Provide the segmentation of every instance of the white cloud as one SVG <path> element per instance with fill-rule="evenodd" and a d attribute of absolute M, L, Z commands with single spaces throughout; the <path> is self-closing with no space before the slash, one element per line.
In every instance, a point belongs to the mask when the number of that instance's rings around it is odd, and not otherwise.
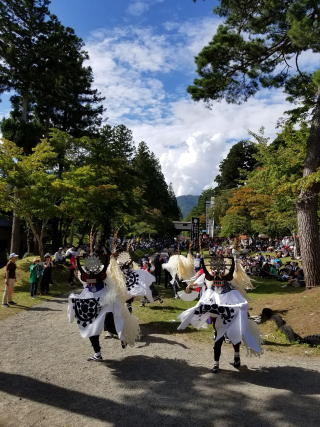
<path fill-rule="evenodd" d="M 207 19 L 179 25 L 174 35 L 165 33 L 159 35 L 151 26 L 142 28 L 129 26 L 122 28 L 117 27 L 111 30 L 100 29 L 95 31 L 85 44 L 90 56 L 90 64 L 93 68 L 96 86 L 106 98 L 107 115 L 112 123 L 122 120 L 125 115 L 138 116 L 137 120 L 141 123 L 152 122 L 159 119 L 166 114 L 168 101 L 174 97 L 180 96 L 178 87 L 176 93 L 167 93 L 163 86 L 162 79 L 163 75 L 171 76 L 171 73 L 190 74 L 190 83 L 192 79 L 191 75 L 195 67 L 193 57 L 201 47 L 210 40 L 214 29 L 216 19 Z M 187 96 L 184 85 L 183 98 Z M 197 32 L 194 27 L 198 28 Z"/>
<path fill-rule="evenodd" d="M 149 9 L 149 5 L 146 3 L 140 1 L 130 4 L 127 10 L 128 13 L 133 15 L 138 16 L 140 15 Z"/>
<path fill-rule="evenodd" d="M 224 135 L 220 134 L 209 137 L 206 133 L 198 131 L 186 139 L 186 150 L 180 153 L 170 150 L 162 155 L 160 158 L 162 169 L 166 177 L 175 184 L 175 191 L 177 196 L 188 194 L 200 194 L 198 190 L 204 188 L 204 182 L 211 183 L 216 175 L 217 171 L 216 166 L 223 158 L 224 152 L 226 147 Z"/>
<path fill-rule="evenodd" d="M 148 2 L 146 1 L 137 1 L 129 5 L 126 11 L 130 14 L 135 16 L 139 16 L 143 14 L 145 12 L 149 10 L 150 6 L 154 4 L 163 2 L 165 0 L 152 0 L 154 1 L 149 0 Z"/>
<path fill-rule="evenodd" d="M 167 182 L 172 182 L 177 195 L 190 194 L 197 195 L 212 182 L 218 173 L 218 165 L 226 156 L 232 144 L 244 139 L 249 139 L 248 129 L 257 132 L 262 125 L 266 127 L 266 135 L 272 139 L 276 136 L 276 123 L 288 106 L 285 101 L 285 97 L 281 91 L 271 91 L 263 90 L 258 96 L 239 106 L 223 102 L 215 104 L 213 110 L 205 109 L 204 104 L 186 100 L 179 100 L 169 105 L 170 111 L 169 119 L 163 119 L 153 124 L 135 124 L 131 126 L 136 141 L 146 140 L 151 148 L 159 157 Z"/>
<path fill-rule="evenodd" d="M 90 57 L 90 64 L 93 68 L 96 86 L 106 98 L 105 105 L 108 109 L 106 113 L 111 124 L 123 123 L 133 130 L 134 138 L 137 143 L 144 140 L 160 159 L 167 182 L 173 182 L 176 195 L 189 194 L 200 194 L 203 188 L 210 185 L 218 172 L 218 165 L 227 154 L 232 144 L 248 137 L 248 129 L 257 132 L 262 125 L 266 128 L 266 134 L 272 138 L 276 136 L 276 123 L 288 107 L 282 90 L 261 90 L 256 96 L 240 106 L 223 102 L 214 104 L 212 110 L 206 109 L 203 104 L 192 102 L 186 92 L 187 85 L 192 83 L 195 70 L 194 57 L 210 40 L 220 22 L 216 17 L 199 20 L 192 20 L 184 23 L 168 22 L 163 24 L 164 29 L 160 34 L 155 28 L 126 26 L 107 30 L 101 29 L 94 32 L 86 44 Z M 301 64 L 316 63 L 319 59 L 307 52 L 301 56 Z M 143 3 L 147 2 L 141 1 L 132 4 Z M 150 6 L 156 2 L 148 2 Z"/>

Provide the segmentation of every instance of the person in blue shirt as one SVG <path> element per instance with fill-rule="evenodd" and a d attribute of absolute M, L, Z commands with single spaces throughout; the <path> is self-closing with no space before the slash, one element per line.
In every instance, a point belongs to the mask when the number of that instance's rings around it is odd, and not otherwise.
<path fill-rule="evenodd" d="M 261 252 L 259 254 L 258 262 L 262 267 L 262 263 L 266 260 L 265 259 Z"/>

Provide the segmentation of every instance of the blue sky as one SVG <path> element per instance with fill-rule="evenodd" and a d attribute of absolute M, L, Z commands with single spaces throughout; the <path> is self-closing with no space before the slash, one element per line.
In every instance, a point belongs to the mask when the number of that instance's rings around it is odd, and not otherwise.
<path fill-rule="evenodd" d="M 256 96 L 240 106 L 216 102 L 211 110 L 206 109 L 202 103 L 194 103 L 185 90 L 196 76 L 194 58 L 211 39 L 221 21 L 211 12 L 218 1 L 210 0 L 194 2 L 187 0 L 51 0 L 50 11 L 57 15 L 63 25 L 72 27 L 86 44 L 85 48 L 89 53 L 96 86 L 106 98 L 104 105 L 107 109 L 105 116 L 112 125 L 123 123 L 133 130 L 135 142 L 145 141 L 159 158 L 167 181 L 173 183 L 176 195 L 191 194 L 197 195 L 210 186 L 218 172 L 218 165 L 227 154 L 232 144 L 242 139 L 248 139 L 248 129 L 257 132 L 261 125 L 265 127 L 267 136 L 273 138 L 276 134 L 275 124 L 288 107 L 283 92 L 274 90 L 263 90 Z M 319 55 L 307 53 L 300 56 L 300 66 L 304 69 L 319 68 Z M 0 106 L 0 117 L 8 114 L 10 106 L 6 94 Z"/>

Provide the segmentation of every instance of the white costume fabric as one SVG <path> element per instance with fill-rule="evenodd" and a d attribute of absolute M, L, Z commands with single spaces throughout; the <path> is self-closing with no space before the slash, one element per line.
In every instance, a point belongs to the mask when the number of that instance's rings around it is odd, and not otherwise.
<path fill-rule="evenodd" d="M 90 287 L 80 278 L 83 278 L 79 272 L 78 277 L 85 287 L 81 294 L 73 294 L 69 295 L 68 315 L 70 323 L 76 319 L 81 335 L 84 338 L 100 335 L 103 332 L 105 319 L 107 313 L 112 313 L 116 332 L 120 340 L 133 347 L 140 334 L 139 322 L 136 317 L 130 313 L 125 303 L 127 295 L 127 290 L 125 277 L 115 259 L 112 256 L 107 271 L 107 276 L 105 280 L 97 284 Z"/>
<path fill-rule="evenodd" d="M 238 290 L 234 289 L 228 281 L 224 286 L 220 288 L 212 286 L 212 282 L 206 281 L 208 288 L 197 304 L 193 307 L 181 313 L 178 317 L 181 321 L 181 323 L 177 330 L 185 329 L 189 323 L 193 326 L 199 329 L 203 326 L 210 317 L 216 318 L 215 327 L 217 331 L 217 335 L 215 339 L 217 341 L 226 334 L 233 344 L 239 343 L 243 337 L 247 346 L 255 353 L 261 353 L 261 348 L 259 344 L 251 333 L 250 330 L 247 312 L 248 308 L 248 303 Z M 199 282 L 203 281 L 202 275 L 198 279 Z"/>
<path fill-rule="evenodd" d="M 101 291 L 93 292 L 86 288 L 79 294 L 69 294 L 68 317 L 71 324 L 75 318 L 76 319 L 80 333 L 83 338 L 87 338 L 91 336 L 99 335 L 103 332 L 106 313 L 111 312 L 113 313 L 115 326 L 119 339 L 123 340 L 122 331 L 124 324 L 124 320 L 121 315 L 121 306 L 118 298 L 117 297 L 113 303 L 106 304 L 104 303 L 108 292 L 108 287 L 106 286 Z"/>
<path fill-rule="evenodd" d="M 155 277 L 147 271 L 143 270 L 123 270 L 124 275 L 126 280 L 127 294 L 127 301 L 133 297 L 138 296 L 145 296 L 151 304 L 154 301 L 150 287 L 153 282 L 155 282 Z"/>

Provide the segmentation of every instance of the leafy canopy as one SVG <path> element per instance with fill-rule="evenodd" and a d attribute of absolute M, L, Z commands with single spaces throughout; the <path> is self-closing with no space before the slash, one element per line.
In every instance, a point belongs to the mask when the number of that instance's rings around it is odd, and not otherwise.
<path fill-rule="evenodd" d="M 225 19 L 224 24 L 219 26 L 217 31 L 209 45 L 204 48 L 195 59 L 197 66 L 197 71 L 200 77 L 194 80 L 194 85 L 188 87 L 188 91 L 195 101 L 205 101 L 226 99 L 229 103 L 238 103 L 245 101 L 262 87 L 282 87 L 292 74 L 291 68 L 287 61 L 294 58 L 295 64 L 295 72 L 302 75 L 299 63 L 299 56 L 303 51 L 310 50 L 314 52 L 320 52 L 320 27 L 318 2 L 311 0 L 252 0 L 248 1 L 230 0 L 220 0 L 220 6 L 213 11 Z"/>

